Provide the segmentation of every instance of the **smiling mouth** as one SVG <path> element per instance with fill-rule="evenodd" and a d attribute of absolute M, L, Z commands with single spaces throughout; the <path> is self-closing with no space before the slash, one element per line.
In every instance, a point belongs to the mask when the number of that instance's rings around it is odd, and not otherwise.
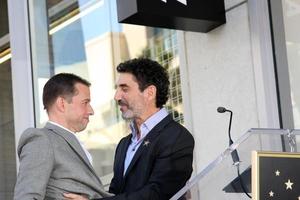
<path fill-rule="evenodd" d="M 122 111 L 122 112 L 127 108 L 128 110 L 128 105 L 124 102 L 120 100 L 119 102 L 118 100 L 118 104 L 120 107 L 120 111 Z"/>
<path fill-rule="evenodd" d="M 123 112 L 126 110 L 127 106 L 125 105 L 120 105 L 120 111 Z"/>

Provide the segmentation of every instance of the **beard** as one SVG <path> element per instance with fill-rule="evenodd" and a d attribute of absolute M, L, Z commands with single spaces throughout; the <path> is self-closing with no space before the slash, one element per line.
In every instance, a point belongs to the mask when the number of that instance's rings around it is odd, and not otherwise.
<path fill-rule="evenodd" d="M 143 110 L 138 107 L 142 107 L 137 104 L 134 105 L 136 106 L 131 106 L 126 102 L 123 100 L 119 100 L 118 103 L 119 106 L 125 106 L 127 109 L 125 111 L 121 111 L 122 113 L 122 118 L 125 120 L 132 120 L 138 117 L 139 117 L 140 114 L 138 113 L 142 113 L 140 112 Z"/>
<path fill-rule="evenodd" d="M 127 121 L 134 119 L 134 113 L 130 110 L 125 111 L 127 112 L 122 112 L 122 118 L 125 120 L 129 120 Z"/>

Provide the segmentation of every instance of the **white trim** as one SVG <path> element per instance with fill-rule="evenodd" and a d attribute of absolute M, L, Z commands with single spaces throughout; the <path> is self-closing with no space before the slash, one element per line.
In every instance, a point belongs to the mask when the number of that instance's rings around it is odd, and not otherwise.
<path fill-rule="evenodd" d="M 250 29 L 251 38 L 252 46 L 252 54 L 255 77 L 255 81 L 257 100 L 259 126 L 266 128 L 280 128 L 277 94 L 275 74 L 274 67 L 272 47 L 272 41 L 271 36 L 270 23 L 267 0 L 252 0 L 248 2 L 249 13 Z"/>
<path fill-rule="evenodd" d="M 33 98 L 32 79 L 31 66 L 30 51 L 29 28 L 28 24 L 27 1 L 9 0 L 8 3 L 9 25 L 10 35 L 10 42 L 12 57 L 11 61 L 12 81 L 13 94 L 14 116 L 15 140 L 17 148 L 18 141 L 22 133 L 26 128 L 34 126 L 34 115 Z M 18 167 L 18 157 L 17 160 L 17 169 Z"/>

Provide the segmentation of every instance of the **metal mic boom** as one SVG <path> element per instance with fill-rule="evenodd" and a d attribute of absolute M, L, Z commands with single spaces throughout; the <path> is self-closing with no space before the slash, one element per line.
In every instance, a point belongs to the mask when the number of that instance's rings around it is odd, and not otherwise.
<path fill-rule="evenodd" d="M 218 107 L 217 110 L 219 113 L 229 112 L 230 113 L 230 117 L 228 130 L 229 146 L 233 144 L 233 141 L 231 137 L 231 129 L 232 119 L 233 113 L 232 111 L 227 109 L 223 107 Z M 240 160 L 238 154 L 236 150 L 235 150 L 231 152 L 232 160 L 233 158 L 234 165 L 238 165 L 240 162 Z"/>

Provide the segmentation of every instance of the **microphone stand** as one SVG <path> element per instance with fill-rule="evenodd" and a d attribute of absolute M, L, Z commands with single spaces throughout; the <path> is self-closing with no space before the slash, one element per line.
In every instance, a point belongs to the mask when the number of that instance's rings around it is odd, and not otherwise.
<path fill-rule="evenodd" d="M 240 181 L 240 184 L 243 191 L 251 200 L 252 198 L 248 193 L 246 189 L 245 185 L 240 174 L 240 162 L 241 162 L 239 158 L 238 153 L 236 149 L 235 149 L 231 152 L 231 156 L 233 161 L 233 165 L 237 167 L 237 174 Z M 233 112 L 230 110 L 225 109 L 227 108 L 222 107 L 218 107 L 217 110 L 220 113 L 229 112 L 230 114 L 229 126 L 228 129 L 229 145 L 230 147 L 233 143 L 233 141 L 231 137 L 231 128 Z"/>
<path fill-rule="evenodd" d="M 233 112 L 231 110 L 227 110 L 227 108 L 225 112 L 229 112 L 230 114 L 229 126 L 228 131 L 229 142 L 229 146 L 231 146 L 233 143 L 233 141 L 231 137 L 231 128 L 232 120 Z M 233 161 L 233 165 L 238 166 L 240 163 L 240 161 L 237 150 L 235 148 L 235 150 L 231 152 L 232 159 Z"/>

